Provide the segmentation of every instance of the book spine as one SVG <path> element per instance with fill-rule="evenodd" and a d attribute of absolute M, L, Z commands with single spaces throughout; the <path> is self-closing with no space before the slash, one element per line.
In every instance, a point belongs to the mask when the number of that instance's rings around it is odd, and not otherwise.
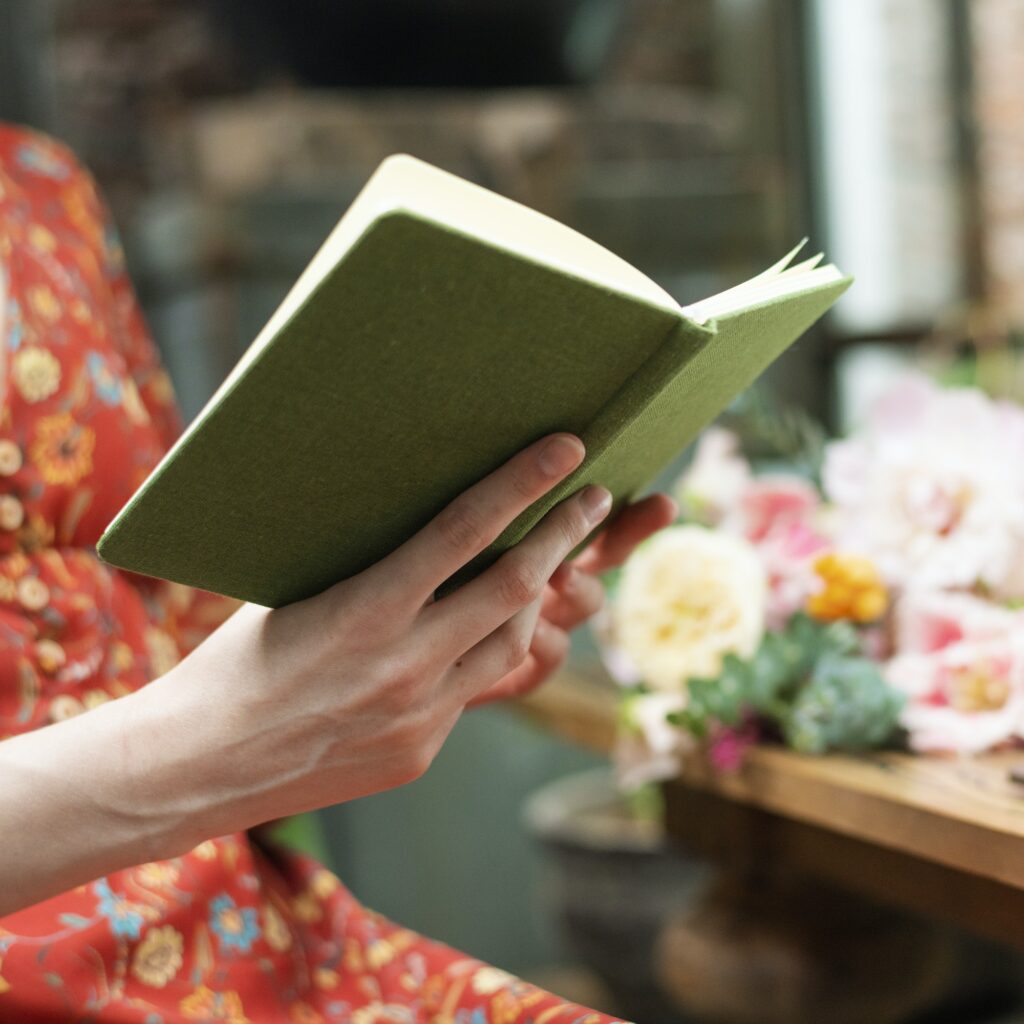
<path fill-rule="evenodd" d="M 664 407 L 676 404 L 680 380 L 685 379 L 691 364 L 698 363 L 716 337 L 716 328 L 702 326 L 681 316 L 671 327 L 662 343 L 610 398 L 580 435 L 587 450 L 586 458 L 578 470 L 531 508 L 510 529 L 503 539 L 506 543 L 518 541 L 547 511 L 588 484 L 599 484 L 611 490 L 615 498 L 612 515 L 653 479 L 676 451 L 681 452 L 693 434 L 682 425 L 666 422 Z"/>
<path fill-rule="evenodd" d="M 713 327 L 705 327 L 681 316 L 670 329 L 664 341 L 605 404 L 581 436 L 587 449 L 587 458 L 575 475 L 583 475 L 631 424 L 643 416 L 645 411 L 656 403 L 659 397 L 700 352 L 714 339 L 716 332 Z M 570 478 L 566 485 L 572 485 L 574 478 Z M 577 482 L 570 492 L 580 487 Z"/>
<path fill-rule="evenodd" d="M 543 516 L 560 502 L 590 483 L 599 483 L 610 488 L 616 498 L 616 509 L 650 477 L 645 467 L 630 459 L 617 459 L 615 467 L 608 467 L 609 457 L 616 450 L 618 440 L 657 400 L 678 379 L 681 372 L 715 336 L 715 330 L 699 326 L 681 316 L 670 325 L 663 341 L 605 403 L 580 435 L 586 447 L 587 455 L 582 465 L 567 479 L 524 512 L 468 569 L 455 575 L 438 593 L 448 593 L 494 560 L 499 554 L 521 540 Z"/>

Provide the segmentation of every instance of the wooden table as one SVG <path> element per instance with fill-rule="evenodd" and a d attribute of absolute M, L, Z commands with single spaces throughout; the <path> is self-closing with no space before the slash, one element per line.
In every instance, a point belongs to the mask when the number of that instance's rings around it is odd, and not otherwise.
<path fill-rule="evenodd" d="M 1024 753 L 973 758 L 916 757 L 890 753 L 861 756 L 806 757 L 782 749 L 765 747 L 752 749 L 737 774 L 716 774 L 695 758 L 665 791 L 668 831 L 674 838 L 712 857 L 735 864 L 769 858 L 884 902 L 951 921 L 973 932 L 1024 948 L 1024 785 L 1010 780 L 1010 768 L 1024 764 Z M 566 738 L 602 752 L 610 751 L 614 736 L 615 691 L 608 681 L 568 670 L 520 704 L 523 714 Z"/>

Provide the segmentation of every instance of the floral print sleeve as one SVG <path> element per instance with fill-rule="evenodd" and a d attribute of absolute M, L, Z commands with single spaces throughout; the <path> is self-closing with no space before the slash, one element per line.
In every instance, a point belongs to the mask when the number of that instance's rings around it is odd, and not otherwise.
<path fill-rule="evenodd" d="M 232 603 L 213 595 L 124 574 L 101 563 L 93 551 L 100 532 L 173 441 L 180 425 L 170 384 L 149 338 L 124 268 L 121 248 L 92 181 L 60 144 L 24 130 L 0 125 L 0 267 L 6 286 L 3 344 L 7 371 L 0 425 L 0 739 L 48 724 L 131 692 L 167 670 L 234 609 Z M 362 907 L 329 870 L 293 853 L 262 851 L 246 833 L 210 839 L 182 857 L 121 871 L 0 920 L 0 1021 L 112 1021 L 146 1024 L 224 1020 L 236 1024 L 611 1024 L 610 1018 L 567 1002 L 392 923 Z"/>

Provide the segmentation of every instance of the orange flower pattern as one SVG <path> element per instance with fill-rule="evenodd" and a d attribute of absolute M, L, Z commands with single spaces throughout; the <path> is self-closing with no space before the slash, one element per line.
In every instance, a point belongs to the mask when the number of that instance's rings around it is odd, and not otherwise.
<path fill-rule="evenodd" d="M 7 292 L 0 336 L 6 369 L 0 418 L 0 739 L 55 722 L 131 692 L 170 667 L 232 611 L 232 603 L 210 595 L 121 573 L 97 561 L 93 545 L 108 522 L 173 441 L 180 426 L 171 388 L 146 331 L 123 266 L 122 252 L 91 180 L 61 145 L 31 132 L 0 124 L 0 266 Z M 248 833 L 209 839 L 184 856 L 118 872 L 0 920 L 0 1020 L 116 1021 L 137 1024 L 184 1022 L 375 1024 L 611 1024 L 611 1019 L 576 1006 L 398 926 L 361 906 L 331 872 L 308 859 L 282 850 L 265 849 Z"/>

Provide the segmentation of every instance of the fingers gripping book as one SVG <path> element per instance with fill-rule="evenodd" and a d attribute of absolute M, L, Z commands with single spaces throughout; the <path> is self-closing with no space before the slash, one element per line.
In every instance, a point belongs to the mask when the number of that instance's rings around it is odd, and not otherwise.
<path fill-rule="evenodd" d="M 587 459 L 569 479 L 522 514 L 452 585 L 479 571 L 524 536 L 553 505 L 590 482 L 608 487 L 619 506 L 638 494 L 725 406 L 830 307 L 851 282 L 833 266 L 790 256 L 739 286 L 685 308 L 638 270 L 596 243 L 550 218 L 407 155 L 384 160 L 223 384 L 106 530 L 97 549 L 113 565 L 274 607 L 312 595 L 372 565 L 404 542 L 453 499 L 520 449 L 551 431 L 571 431 L 585 441 Z"/>

